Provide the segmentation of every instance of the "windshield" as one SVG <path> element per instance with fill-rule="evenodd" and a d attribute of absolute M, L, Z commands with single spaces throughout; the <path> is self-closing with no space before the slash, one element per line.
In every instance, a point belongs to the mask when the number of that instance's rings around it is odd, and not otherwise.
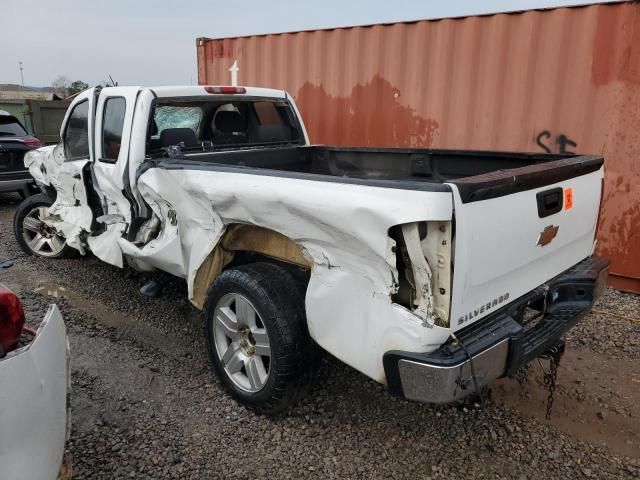
<path fill-rule="evenodd" d="M 11 116 L 0 115 L 0 135 L 11 136 L 25 136 L 29 134 L 22 126 L 16 118 Z"/>
<path fill-rule="evenodd" d="M 274 144 L 303 143 L 304 139 L 290 105 L 287 101 L 258 99 L 226 100 L 202 100 L 194 101 L 179 99 L 160 99 L 153 108 L 147 144 L 147 153 L 163 153 L 169 147 L 177 145 L 183 150 L 192 149 L 202 151 Z"/>

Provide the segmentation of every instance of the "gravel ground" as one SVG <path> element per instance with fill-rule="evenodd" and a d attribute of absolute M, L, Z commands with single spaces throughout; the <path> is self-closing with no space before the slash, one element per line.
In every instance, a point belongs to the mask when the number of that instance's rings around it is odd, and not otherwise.
<path fill-rule="evenodd" d="M 271 419 L 254 415 L 227 397 L 209 369 L 199 312 L 186 301 L 186 289 L 179 281 L 170 285 L 160 299 L 149 300 L 138 293 L 146 278 L 133 272 L 110 267 L 93 258 L 47 260 L 24 256 L 13 239 L 11 220 L 17 197 L 0 195 L 0 259 L 16 258 L 15 266 L 0 271 L 0 280 L 21 294 L 29 321 L 40 319 L 49 303 L 56 302 L 65 316 L 72 350 L 72 435 L 67 447 L 73 459 L 74 478 L 106 479 L 215 478 L 375 478 L 468 479 L 640 478 L 640 407 L 635 404 L 640 392 L 640 324 L 601 314 L 592 314 L 568 335 L 568 350 L 559 372 L 560 385 L 551 421 L 544 420 L 543 390 L 538 366 L 533 366 L 525 386 L 511 379 L 501 380 L 493 389 L 492 398 L 483 409 L 472 403 L 449 406 L 429 406 L 393 398 L 379 385 L 327 355 L 310 396 L 283 418 Z M 597 309 L 640 318 L 640 297 L 609 290 Z"/>
<path fill-rule="evenodd" d="M 567 334 L 568 347 L 585 347 L 596 353 L 605 355 L 612 358 L 640 360 L 640 295 L 608 289 L 607 294 L 597 301 L 594 307 L 594 312 Z M 617 317 L 609 314 L 619 315 L 636 320 L 635 322 Z"/>

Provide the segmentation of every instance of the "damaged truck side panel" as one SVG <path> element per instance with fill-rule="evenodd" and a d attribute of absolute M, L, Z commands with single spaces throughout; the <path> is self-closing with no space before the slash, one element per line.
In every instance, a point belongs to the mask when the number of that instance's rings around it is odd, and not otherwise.
<path fill-rule="evenodd" d="M 466 152 L 411 149 L 341 149 L 311 145 L 294 102 L 284 91 L 250 87 L 121 87 L 89 90 L 79 95 L 70 106 L 61 131 L 62 144 L 26 154 L 25 165 L 53 199 L 41 222 L 83 255 L 90 251 L 105 262 L 122 268 L 125 263 L 141 271 L 161 270 L 187 281 L 189 300 L 205 312 L 213 364 L 233 396 L 246 405 L 268 413 L 288 404 L 289 400 L 280 396 L 276 407 L 266 393 L 277 390 L 271 371 L 279 367 L 270 322 L 305 323 L 297 335 L 308 335 L 325 350 L 398 394 L 431 402 L 461 397 L 458 385 L 468 385 L 468 363 L 476 354 L 492 365 L 491 372 L 478 372 L 482 384 L 502 375 L 518 361 L 492 346 L 511 342 L 497 337 L 486 345 L 481 341 L 471 342 L 482 350 L 458 359 L 455 348 L 460 329 L 482 329 L 505 310 L 464 315 L 477 304 L 490 303 L 493 297 L 520 301 L 580 261 L 595 265 L 583 279 L 563 276 L 563 283 L 586 282 L 587 301 L 578 311 L 588 309 L 606 272 L 606 263 L 591 261 L 599 197 L 592 192 L 602 179 L 602 158 L 494 152 Z M 248 275 L 289 286 L 305 282 L 301 307 L 293 290 L 272 305 L 264 305 L 252 288 L 271 288 L 269 284 L 238 287 L 233 285 Z M 574 189 L 582 198 L 578 207 L 551 217 L 537 215 L 536 198 L 561 189 Z M 558 245 L 538 247 L 534 239 L 550 220 L 562 227 Z M 443 377 L 444 368 L 431 366 L 445 350 L 459 363 L 458 378 Z M 556 341 L 570 323 L 548 332 L 534 353 Z M 510 231 L 493 249 L 490 236 L 502 228 L 501 218 L 508 218 Z M 304 313 L 265 321 L 266 310 Z M 576 299 L 558 292 L 553 297 L 569 303 Z M 258 265 L 243 270 L 243 262 Z M 456 246 L 462 249 L 456 263 Z M 415 387 L 426 381 L 431 387 Z M 217 303 L 207 310 L 212 297 Z M 529 267 L 536 278 L 528 278 Z"/>
<path fill-rule="evenodd" d="M 396 287 L 395 257 L 390 251 L 389 229 L 395 225 L 414 222 L 427 218 L 439 221 L 449 221 L 452 213 L 451 196 L 444 193 L 425 198 L 425 193 L 308 181 L 213 171 L 172 168 L 171 161 L 145 171 L 138 180 L 140 190 L 152 209 L 162 216 L 162 208 L 157 202 L 162 191 L 162 202 L 175 208 L 177 224 L 171 235 L 154 245 L 155 252 L 170 250 L 161 257 L 182 258 L 184 275 L 187 279 L 190 298 L 194 300 L 194 283 L 201 265 L 223 236 L 226 225 L 244 222 L 276 232 L 300 247 L 312 269 L 307 291 L 306 306 L 310 335 L 324 348 L 337 357 L 378 381 L 385 381 L 381 358 L 384 351 L 409 345 L 420 350 L 426 350 L 442 343 L 448 335 L 446 328 L 437 336 L 422 326 L 422 321 L 403 307 L 391 302 L 390 297 Z M 177 236 L 186 231 L 209 232 L 206 239 Z M 181 244 L 181 252 L 190 252 L 177 257 L 171 247 L 177 238 Z M 157 263 L 157 257 L 145 256 L 144 260 L 155 266 L 166 267 Z M 321 197 L 325 199 L 320 206 L 314 199 Z M 379 324 L 371 324 L 373 318 L 379 318 Z"/>
<path fill-rule="evenodd" d="M 62 145 L 44 147 L 30 153 L 25 159 L 25 164 L 36 181 L 56 192 L 56 201 L 49 210 L 49 216 L 45 221 L 59 230 L 64 232 L 68 245 L 76 249 L 83 255 L 86 251 L 86 246 L 83 240 L 90 231 L 93 214 L 87 202 L 87 194 L 83 177 L 83 171 L 90 160 L 89 158 L 66 162 Z"/>

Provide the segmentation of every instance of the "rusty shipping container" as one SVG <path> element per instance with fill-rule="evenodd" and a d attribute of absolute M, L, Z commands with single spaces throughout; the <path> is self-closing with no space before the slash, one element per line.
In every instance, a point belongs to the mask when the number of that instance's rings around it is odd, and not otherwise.
<path fill-rule="evenodd" d="M 237 84 L 285 89 L 296 98 L 313 143 L 344 145 L 425 147 L 560 152 L 603 153 L 606 160 L 605 196 L 598 241 L 598 252 L 612 258 L 611 285 L 640 293 L 640 4 L 618 3 L 527 12 L 219 39 L 197 38 L 198 79 L 200 84 Z"/>

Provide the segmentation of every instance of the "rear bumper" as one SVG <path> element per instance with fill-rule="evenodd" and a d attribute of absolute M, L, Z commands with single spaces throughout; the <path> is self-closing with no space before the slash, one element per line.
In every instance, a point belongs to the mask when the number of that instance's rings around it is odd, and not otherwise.
<path fill-rule="evenodd" d="M 592 255 L 550 281 L 511 303 L 488 317 L 456 333 L 458 342 L 451 340 L 432 353 L 416 353 L 400 351 L 389 351 L 384 354 L 383 361 L 387 382 L 390 392 L 408 399 L 432 403 L 449 403 L 475 392 L 472 367 L 479 387 L 485 385 L 498 378 L 511 375 L 519 368 L 545 352 L 559 342 L 561 336 L 588 313 L 593 303 L 604 292 L 609 268 L 609 260 Z M 527 322 L 524 315 L 527 309 L 543 309 L 546 295 L 546 310 L 540 318 Z"/>

